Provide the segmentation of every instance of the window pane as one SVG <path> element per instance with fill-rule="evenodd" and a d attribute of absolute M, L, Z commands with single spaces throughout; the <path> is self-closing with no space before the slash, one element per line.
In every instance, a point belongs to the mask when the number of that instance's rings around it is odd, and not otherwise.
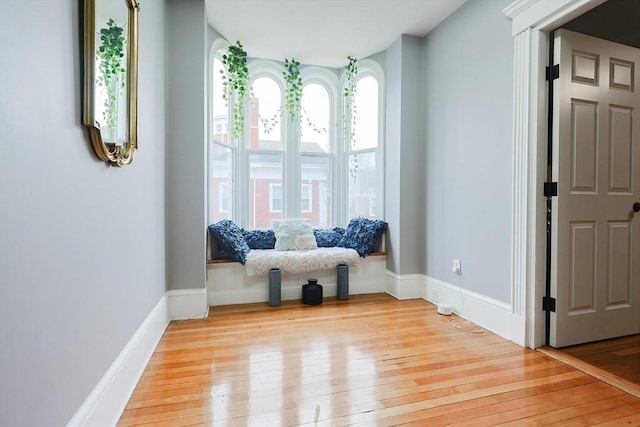
<path fill-rule="evenodd" d="M 355 106 L 356 110 L 355 115 L 356 124 L 354 129 L 355 135 L 352 145 L 352 150 L 358 150 L 377 147 L 378 143 L 378 81 L 373 77 L 369 76 L 361 79 L 356 83 L 356 87 Z"/>
<path fill-rule="evenodd" d="M 227 213 L 230 209 L 229 205 L 230 197 L 230 187 L 227 182 L 220 182 L 219 185 L 219 189 L 218 196 L 219 202 L 218 206 L 219 212 L 223 213 Z"/>
<path fill-rule="evenodd" d="M 349 211 L 350 219 L 357 216 L 368 217 L 375 217 L 376 201 L 376 182 L 375 159 L 375 152 L 369 152 L 349 156 Z"/>
<path fill-rule="evenodd" d="M 328 153 L 330 150 L 330 142 L 328 130 L 330 126 L 330 112 L 329 95 L 327 91 L 323 86 L 313 83 L 305 86 L 303 90 L 302 105 L 301 130 L 302 130 L 301 147 L 301 152 L 319 152 Z"/>
<path fill-rule="evenodd" d="M 222 219 L 232 218 L 231 214 L 232 198 L 231 186 L 232 178 L 232 150 L 228 147 L 217 144 L 212 144 L 210 152 L 210 160 L 209 164 L 211 181 L 209 186 L 210 190 L 209 208 L 211 224 Z"/>
<path fill-rule="evenodd" d="M 222 52 L 219 52 L 215 57 L 213 63 L 213 131 L 213 141 L 220 143 L 229 143 L 229 134 L 228 130 L 229 116 L 227 103 L 223 98 L 223 93 L 222 76 L 221 71 L 225 69 L 221 60 Z"/>
<path fill-rule="evenodd" d="M 270 212 L 282 212 L 282 186 L 279 184 L 270 184 Z"/>
<path fill-rule="evenodd" d="M 268 154 L 262 153 L 251 153 L 249 161 L 250 172 L 249 189 L 249 228 L 267 228 L 272 226 L 273 220 L 282 219 L 282 205 L 279 212 L 271 212 L 271 193 L 270 188 L 272 184 L 282 185 L 282 155 L 279 153 Z"/>
<path fill-rule="evenodd" d="M 253 95 L 250 106 L 250 133 L 249 149 L 275 150 L 282 150 L 281 125 L 281 90 L 275 81 L 270 78 L 263 77 L 255 80 L 252 85 Z"/>
<path fill-rule="evenodd" d="M 301 189 L 301 212 L 310 212 L 312 209 L 312 188 L 311 184 L 302 184 Z"/>
<path fill-rule="evenodd" d="M 332 208 L 330 175 L 331 177 L 330 158 L 326 156 L 309 156 L 301 156 L 302 166 L 301 208 L 302 212 L 302 217 L 310 219 L 313 226 L 322 227 L 327 227 L 331 225 L 332 221 L 331 214 Z"/>

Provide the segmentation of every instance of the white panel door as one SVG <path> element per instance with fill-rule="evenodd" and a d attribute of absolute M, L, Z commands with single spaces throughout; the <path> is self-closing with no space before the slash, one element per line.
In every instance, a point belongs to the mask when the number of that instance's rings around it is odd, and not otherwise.
<path fill-rule="evenodd" d="M 560 29 L 554 39 L 554 64 L 560 64 L 560 78 L 554 81 L 553 154 L 553 180 L 558 183 L 558 195 L 552 202 L 551 296 L 556 298 L 556 312 L 551 314 L 550 343 L 554 348 L 631 334 L 640 333 L 640 213 L 633 213 L 633 203 L 640 200 L 640 94 L 637 86 L 640 81 L 640 49 L 634 48 Z"/>

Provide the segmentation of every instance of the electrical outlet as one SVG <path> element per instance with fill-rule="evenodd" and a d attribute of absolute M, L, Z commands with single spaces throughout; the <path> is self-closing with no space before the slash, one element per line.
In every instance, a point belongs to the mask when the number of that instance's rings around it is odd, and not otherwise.
<path fill-rule="evenodd" d="M 458 275 L 461 275 L 461 261 L 459 260 L 454 259 L 453 262 L 452 272 Z"/>

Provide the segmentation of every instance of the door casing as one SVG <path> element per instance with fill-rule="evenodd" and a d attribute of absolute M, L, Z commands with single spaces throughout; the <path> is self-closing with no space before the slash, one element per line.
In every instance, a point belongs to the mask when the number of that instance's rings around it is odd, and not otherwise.
<path fill-rule="evenodd" d="M 522 319 L 522 329 L 512 339 L 533 349 L 544 344 L 545 318 L 541 303 L 545 292 L 546 246 L 546 202 L 542 188 L 547 176 L 546 158 L 547 144 L 547 95 L 545 70 L 548 58 L 549 32 L 604 2 L 606 0 L 560 0 L 551 2 L 543 0 L 517 0 L 504 9 L 504 14 L 512 20 L 512 34 L 514 38 L 514 103 L 513 138 L 514 142 L 513 159 L 514 183 L 513 190 L 511 263 L 512 267 L 512 314 Z"/>

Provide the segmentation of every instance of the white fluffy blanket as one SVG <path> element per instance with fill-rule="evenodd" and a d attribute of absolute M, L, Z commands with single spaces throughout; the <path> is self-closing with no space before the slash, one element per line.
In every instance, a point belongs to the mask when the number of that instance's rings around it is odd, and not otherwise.
<path fill-rule="evenodd" d="M 350 265 L 354 265 L 358 263 L 360 256 L 355 250 L 346 248 L 337 247 L 323 248 L 301 251 L 277 251 L 273 249 L 255 250 L 251 250 L 247 256 L 245 264 L 245 269 L 247 276 L 252 277 L 262 275 L 266 275 L 271 268 L 280 268 L 283 273 L 304 273 L 334 269 L 338 264 L 342 263 Z"/>

